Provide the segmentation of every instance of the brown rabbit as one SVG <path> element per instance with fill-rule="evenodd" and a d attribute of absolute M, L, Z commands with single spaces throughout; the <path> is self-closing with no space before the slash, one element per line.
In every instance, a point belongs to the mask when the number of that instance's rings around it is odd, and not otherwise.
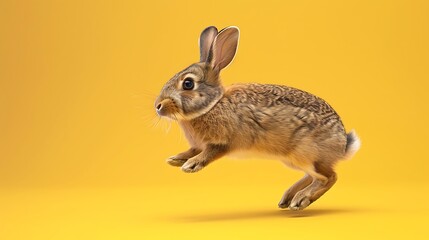
<path fill-rule="evenodd" d="M 238 84 L 227 87 L 222 86 L 219 74 L 234 58 L 238 46 L 239 32 L 238 27 L 227 27 L 219 32 L 214 26 L 205 29 L 200 35 L 200 62 L 193 64 L 177 74 L 166 83 L 155 103 L 155 107 L 158 115 L 177 120 L 190 144 L 190 149 L 166 160 L 169 164 L 180 167 L 185 173 L 197 172 L 215 160 L 229 154 L 245 151 L 261 153 L 279 159 L 290 167 L 304 171 L 306 175 L 289 189 L 285 193 L 279 204 L 280 208 L 289 208 L 293 210 L 302 210 L 323 195 L 338 180 L 333 168 L 338 160 L 350 158 L 356 153 L 360 146 L 360 140 L 354 132 L 347 134 L 338 114 L 323 100 L 307 92 L 286 86 L 266 84 Z"/>

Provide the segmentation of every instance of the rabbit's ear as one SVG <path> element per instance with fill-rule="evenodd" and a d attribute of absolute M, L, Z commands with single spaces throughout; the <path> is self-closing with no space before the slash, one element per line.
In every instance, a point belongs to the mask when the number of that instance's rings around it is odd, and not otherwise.
<path fill-rule="evenodd" d="M 239 36 L 239 30 L 236 26 L 232 26 L 223 29 L 220 31 L 214 40 L 211 50 L 211 55 L 210 53 L 209 60 L 211 65 L 215 70 L 219 71 L 221 70 L 230 64 L 234 57 L 238 46 Z"/>
<path fill-rule="evenodd" d="M 209 27 L 208 27 L 201 33 L 199 41 L 200 53 L 200 62 L 207 62 L 209 57 L 211 47 L 214 40 L 218 33 L 217 27 L 211 26 Z"/>

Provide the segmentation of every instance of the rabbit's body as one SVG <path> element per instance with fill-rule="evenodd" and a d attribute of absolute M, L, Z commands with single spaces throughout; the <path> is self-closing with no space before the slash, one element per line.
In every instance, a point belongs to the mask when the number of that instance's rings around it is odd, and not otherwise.
<path fill-rule="evenodd" d="M 319 159 L 327 159 L 338 160 L 345 156 L 346 134 L 342 122 L 334 110 L 323 100 L 311 94 L 297 89 L 279 85 L 249 84 L 238 84 L 228 87 L 220 100 L 206 113 L 194 119 L 179 121 L 189 141 L 196 147 L 202 149 L 208 144 L 229 145 L 228 153 L 247 151 L 260 153 L 278 158 L 290 166 L 298 169 L 308 168 Z"/>
<path fill-rule="evenodd" d="M 218 33 L 216 28 L 208 27 L 201 35 L 200 42 L 201 58 L 199 63 L 195 63 L 177 74 L 165 84 L 155 104 L 158 115 L 169 117 L 178 121 L 191 145 L 190 149 L 168 159 L 168 163 L 174 166 L 180 166 L 184 172 L 197 172 L 213 161 L 223 156 L 244 152 L 256 153 L 279 159 L 290 167 L 304 171 L 306 175 L 286 192 L 278 205 L 282 208 L 288 207 L 294 210 L 303 209 L 324 194 L 336 181 L 336 175 L 333 169 L 335 163 L 339 160 L 351 157 L 359 149 L 360 141 L 353 131 L 347 135 L 339 116 L 324 100 L 304 91 L 280 85 L 264 84 L 237 84 L 224 88 L 220 81 L 219 72 L 233 60 L 238 42 L 238 29 L 234 27 L 227 28 Z"/>

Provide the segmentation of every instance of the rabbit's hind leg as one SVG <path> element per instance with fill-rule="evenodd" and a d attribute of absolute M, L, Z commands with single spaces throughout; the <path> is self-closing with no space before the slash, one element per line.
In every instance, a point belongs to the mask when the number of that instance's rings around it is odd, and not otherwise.
<path fill-rule="evenodd" d="M 305 176 L 289 188 L 284 194 L 278 205 L 281 208 L 285 208 L 289 207 L 290 204 L 296 193 L 301 190 L 308 186 L 312 182 L 313 178 L 310 175 L 306 174 Z"/>
<path fill-rule="evenodd" d="M 289 208 L 293 210 L 301 210 L 305 208 L 322 196 L 326 192 L 334 185 L 337 179 L 337 175 L 336 174 L 331 167 L 324 166 L 316 162 L 314 168 L 316 170 L 307 172 L 312 178 L 312 182 L 308 186 L 297 192 L 291 201 Z"/>

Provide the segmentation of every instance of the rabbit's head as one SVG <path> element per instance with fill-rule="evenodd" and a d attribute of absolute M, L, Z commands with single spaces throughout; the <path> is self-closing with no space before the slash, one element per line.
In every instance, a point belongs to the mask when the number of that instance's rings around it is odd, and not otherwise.
<path fill-rule="evenodd" d="M 171 118 L 176 120 L 178 119 L 189 120 L 202 115 L 209 111 L 223 96 L 224 90 L 219 77 L 220 71 L 227 66 L 233 59 L 237 50 L 239 35 L 239 29 L 236 27 L 228 27 L 218 32 L 216 28 L 212 26 L 207 28 L 202 32 L 199 40 L 200 50 L 200 62 L 195 63 L 178 73 L 167 82 L 163 87 L 160 94 L 155 102 L 155 107 L 158 115 Z"/>

